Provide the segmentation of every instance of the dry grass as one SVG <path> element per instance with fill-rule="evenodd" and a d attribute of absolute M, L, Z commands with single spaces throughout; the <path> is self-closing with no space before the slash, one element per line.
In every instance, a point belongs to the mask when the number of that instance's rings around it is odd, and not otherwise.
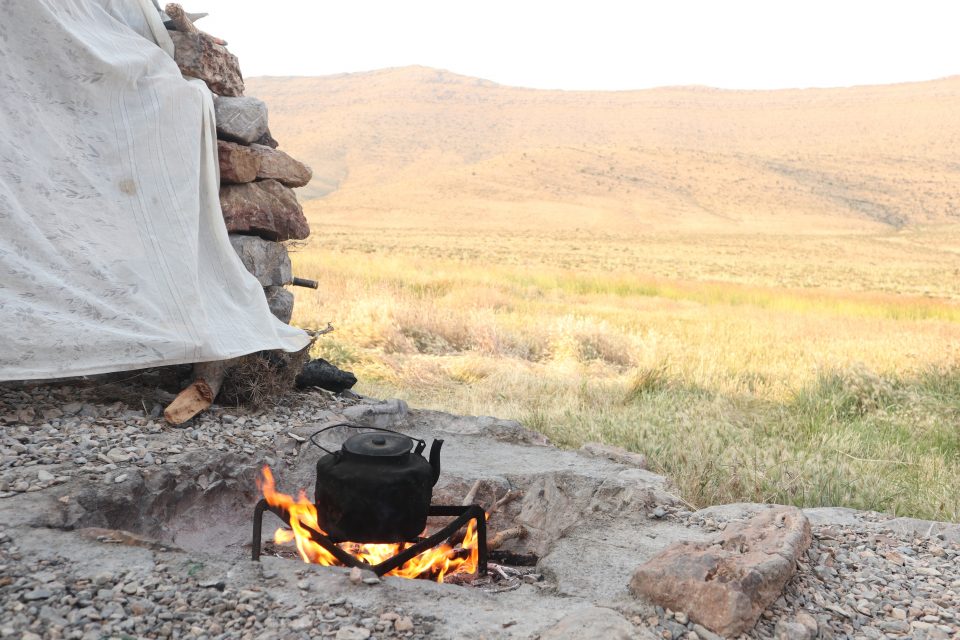
<path fill-rule="evenodd" d="M 294 323 L 313 329 L 332 321 L 338 331 L 320 339 L 314 352 L 357 373 L 362 393 L 403 397 L 418 405 L 458 412 L 515 418 L 566 446 L 598 439 L 647 454 L 656 469 L 672 477 L 685 499 L 697 505 L 740 500 L 763 500 L 807 505 L 843 505 L 939 519 L 960 520 L 960 312 L 956 229 L 822 237 L 721 236 L 711 242 L 705 236 L 587 237 L 436 233 L 315 226 L 311 244 L 293 256 L 296 273 L 322 282 L 318 292 L 298 291 Z M 816 247 L 843 247 L 845 260 L 828 249 L 818 261 L 810 258 Z"/>

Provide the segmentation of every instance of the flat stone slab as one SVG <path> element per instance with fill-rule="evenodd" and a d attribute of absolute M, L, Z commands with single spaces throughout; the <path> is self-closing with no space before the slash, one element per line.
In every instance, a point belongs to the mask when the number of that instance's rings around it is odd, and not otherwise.
<path fill-rule="evenodd" d="M 222 185 L 220 191 L 220 199 L 223 215 L 229 232 L 236 233 L 257 235 L 268 240 L 281 241 L 307 238 L 310 232 L 307 221 L 293 191 L 276 180 L 266 180 L 257 182 L 235 185 Z"/>
<path fill-rule="evenodd" d="M 289 187 L 302 187 L 308 184 L 312 176 L 312 170 L 306 165 L 280 150 L 261 144 L 252 144 L 250 150 L 258 156 L 260 162 L 256 178 L 261 179 L 274 179 Z"/>
<path fill-rule="evenodd" d="M 731 523 L 721 534 L 705 542 L 680 542 L 671 545 L 637 568 L 630 583 L 631 592 L 663 607 L 686 613 L 690 619 L 721 635 L 735 636 L 752 628 L 759 619 L 762 612 L 780 596 L 783 588 L 795 572 L 797 560 L 811 544 L 810 522 L 796 507 L 774 507 L 763 511 L 746 522 Z"/>
<path fill-rule="evenodd" d="M 216 126 L 218 136 L 226 140 L 248 144 L 255 142 L 263 136 L 268 130 L 268 117 L 266 104 L 258 99 L 251 97 L 225 97 L 221 96 L 214 99 Z"/>

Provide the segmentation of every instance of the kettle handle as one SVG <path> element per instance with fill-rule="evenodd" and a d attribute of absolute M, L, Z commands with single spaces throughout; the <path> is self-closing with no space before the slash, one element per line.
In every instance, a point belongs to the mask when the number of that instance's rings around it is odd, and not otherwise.
<path fill-rule="evenodd" d="M 432 444 L 429 459 L 429 463 L 432 470 L 432 481 L 431 486 L 435 485 L 438 480 L 440 473 L 440 450 L 444 441 L 441 439 L 435 439 Z"/>
<path fill-rule="evenodd" d="M 310 437 L 311 443 L 327 453 L 332 454 L 334 453 L 317 442 L 314 438 L 324 432 L 340 426 L 357 429 L 364 429 L 392 433 L 405 436 L 409 438 L 411 437 L 397 431 L 376 427 L 371 427 L 360 425 L 356 425 L 344 422 L 340 422 L 329 425 L 313 433 Z M 418 438 L 410 438 L 417 442 L 416 453 L 421 453 L 427 444 L 424 440 Z"/>

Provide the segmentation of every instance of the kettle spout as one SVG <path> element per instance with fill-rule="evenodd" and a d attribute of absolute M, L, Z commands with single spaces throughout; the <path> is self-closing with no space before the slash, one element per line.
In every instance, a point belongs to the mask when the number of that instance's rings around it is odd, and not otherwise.
<path fill-rule="evenodd" d="M 429 462 L 432 469 L 432 484 L 435 485 L 438 480 L 440 473 L 440 450 L 443 443 L 443 439 L 433 440 L 429 458 Z"/>

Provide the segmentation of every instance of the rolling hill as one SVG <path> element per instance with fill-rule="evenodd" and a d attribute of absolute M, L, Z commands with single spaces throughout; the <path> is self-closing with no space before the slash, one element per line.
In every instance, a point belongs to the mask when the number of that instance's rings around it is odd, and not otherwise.
<path fill-rule="evenodd" d="M 673 231 L 790 232 L 873 231 L 960 222 L 960 76 L 927 82 L 832 89 L 733 91 L 692 86 L 616 92 L 547 91 L 510 87 L 421 66 L 324 77 L 264 77 L 247 79 L 248 94 L 263 98 L 270 107 L 271 128 L 284 149 L 313 166 L 316 177 L 300 194 L 312 219 L 382 227 L 508 229 L 586 229 L 619 232 Z"/>

